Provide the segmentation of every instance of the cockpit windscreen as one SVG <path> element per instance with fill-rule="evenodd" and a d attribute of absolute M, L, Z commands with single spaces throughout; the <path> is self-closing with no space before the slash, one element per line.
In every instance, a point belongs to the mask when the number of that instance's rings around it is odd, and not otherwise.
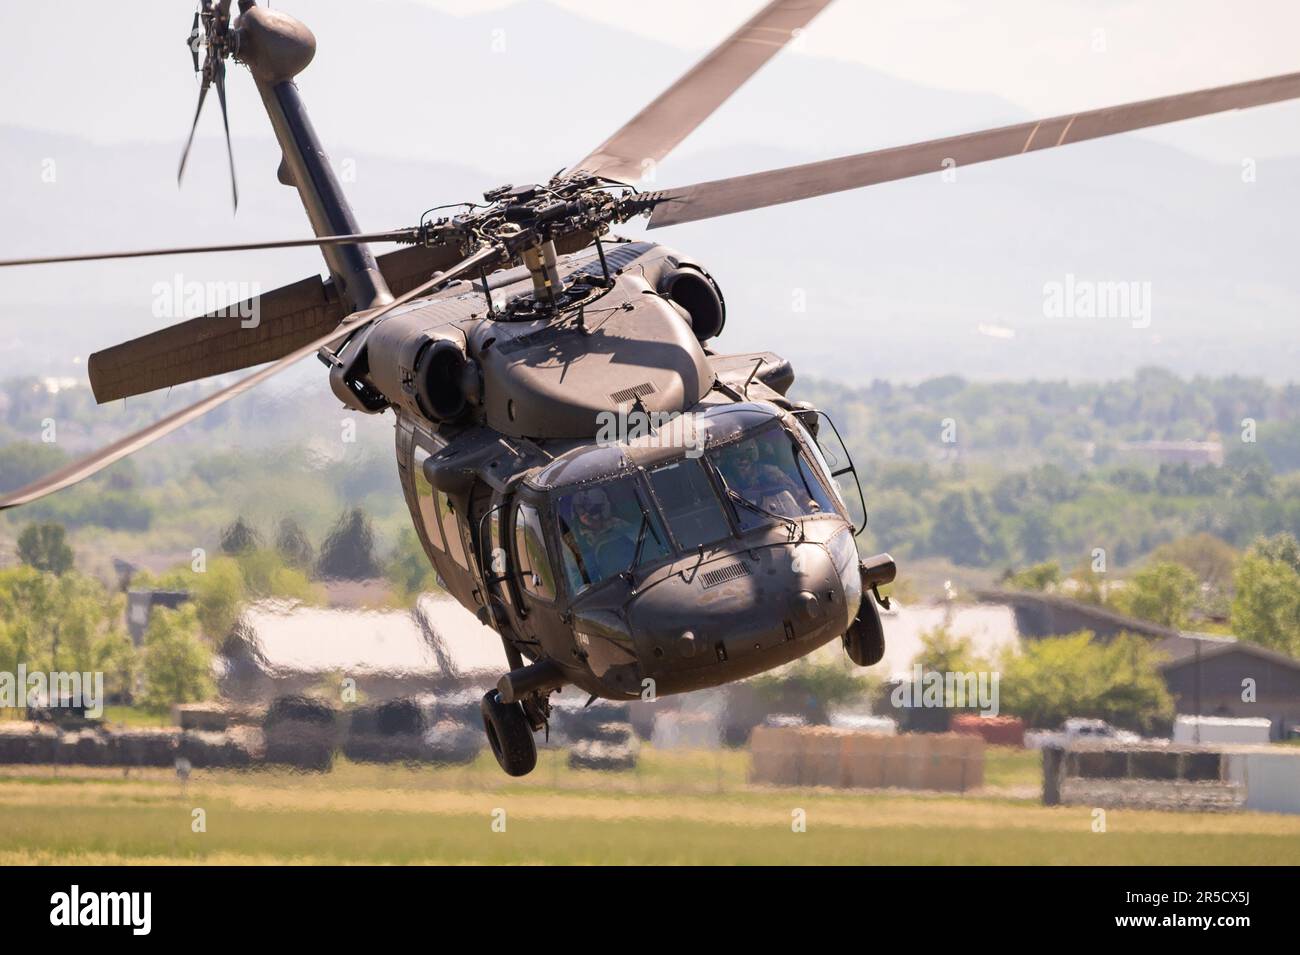
<path fill-rule="evenodd" d="M 645 563 L 668 555 L 670 551 L 667 536 L 656 514 L 642 505 L 634 479 L 625 477 L 563 494 L 558 498 L 557 515 L 562 563 L 572 593 L 577 593 Z"/>
<path fill-rule="evenodd" d="M 738 441 L 711 452 L 709 456 L 731 494 L 737 519 L 742 530 L 748 530 L 778 520 L 836 512 L 831 493 L 816 476 L 816 465 L 779 424 L 774 424 Z"/>

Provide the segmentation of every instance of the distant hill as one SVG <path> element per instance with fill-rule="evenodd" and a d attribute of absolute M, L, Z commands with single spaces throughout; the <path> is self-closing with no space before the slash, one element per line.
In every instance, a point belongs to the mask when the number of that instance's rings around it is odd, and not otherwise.
<path fill-rule="evenodd" d="M 958 171 L 953 184 L 934 176 L 650 234 L 707 265 L 722 284 L 731 314 L 722 349 L 775 348 L 794 361 L 798 373 L 852 383 L 959 373 L 973 379 L 1056 377 L 1098 380 L 1157 364 L 1182 375 L 1242 373 L 1286 381 L 1300 365 L 1300 272 L 1292 264 L 1300 239 L 1300 157 L 1260 162 L 1255 183 L 1244 183 L 1238 165 L 1212 163 L 1140 138 L 1125 137 Z M 365 228 L 414 223 L 427 206 L 475 197 L 502 181 L 545 177 L 595 144 L 688 66 L 692 55 L 533 1 L 469 18 L 395 1 L 367 7 L 366 31 L 357 30 L 355 4 L 322 0 L 303 13 L 320 38 L 320 53 L 301 86 L 333 159 L 356 174 L 346 185 Z M 308 232 L 296 195 L 273 179 L 278 154 L 250 82 L 236 74 L 231 95 L 242 202 L 232 221 L 215 110 L 206 118 L 184 189 L 176 191 L 175 166 L 195 92 L 187 60 L 161 4 L 151 4 L 120 43 L 77 50 L 82 73 L 102 78 L 76 98 L 34 80 L 53 69 L 30 48 L 15 51 L 0 76 L 29 71 L 28 96 L 2 114 L 23 116 L 26 126 L 0 126 L 0 254 L 294 236 Z M 772 63 L 665 163 L 655 185 L 671 185 L 1024 120 L 1024 113 L 998 98 L 924 88 L 861 67 L 791 54 Z M 6 369 L 82 376 L 87 352 L 170 321 L 153 315 L 154 286 L 181 273 L 187 280 L 285 284 L 321 267 L 318 254 L 300 251 L 24 270 L 0 274 L 0 360 Z M 1150 283 L 1151 325 L 1135 329 L 1129 319 L 1045 316 L 1044 286 L 1072 276 L 1086 282 Z M 1214 117 L 1193 121 L 1199 133 L 1218 122 L 1249 157 L 1273 124 L 1295 121 L 1297 105 L 1258 110 L 1250 124 Z M 98 9 L 78 0 L 22 13 L 38 27 Z M 533 102 L 537 89 L 556 94 L 541 110 Z M 46 160 L 54 160 L 55 181 L 42 181 Z"/>

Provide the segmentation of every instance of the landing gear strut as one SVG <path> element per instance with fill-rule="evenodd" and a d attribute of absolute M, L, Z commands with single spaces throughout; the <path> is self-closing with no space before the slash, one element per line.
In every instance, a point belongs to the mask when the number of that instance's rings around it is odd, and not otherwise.
<path fill-rule="evenodd" d="M 843 645 L 847 654 L 856 665 L 866 667 L 878 663 L 883 657 L 885 646 L 883 627 L 878 606 L 889 609 L 889 598 L 880 596 L 878 586 L 894 581 L 896 574 L 896 567 L 892 558 L 886 553 L 861 561 L 860 568 L 864 591 L 857 617 L 843 637 Z"/>

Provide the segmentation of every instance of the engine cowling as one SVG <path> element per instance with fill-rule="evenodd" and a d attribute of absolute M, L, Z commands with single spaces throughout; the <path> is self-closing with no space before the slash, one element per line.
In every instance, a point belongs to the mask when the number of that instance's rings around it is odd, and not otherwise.
<path fill-rule="evenodd" d="M 657 291 L 686 313 L 695 337 L 702 342 L 717 336 L 725 325 L 725 305 L 719 289 L 709 274 L 694 265 L 683 264 L 662 275 L 657 284 Z"/>
<path fill-rule="evenodd" d="M 472 402 L 477 400 L 479 376 L 477 365 L 466 353 L 463 333 L 454 326 L 427 327 L 427 319 L 417 312 L 383 321 L 375 326 L 365 342 L 369 382 L 391 402 L 433 422 L 451 422 L 464 415 Z"/>

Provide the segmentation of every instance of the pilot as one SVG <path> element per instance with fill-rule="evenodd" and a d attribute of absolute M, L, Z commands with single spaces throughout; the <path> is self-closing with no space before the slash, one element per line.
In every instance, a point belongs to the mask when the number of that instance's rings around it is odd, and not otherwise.
<path fill-rule="evenodd" d="M 809 499 L 806 489 L 800 487 L 780 468 L 774 465 L 760 463 L 758 439 L 750 438 L 731 447 L 723 454 L 723 471 L 729 487 L 743 497 L 767 510 L 784 517 L 796 517 L 819 510 L 817 503 Z M 800 501 L 804 502 L 803 507 L 798 506 Z"/>
<path fill-rule="evenodd" d="M 608 494 L 603 488 L 597 487 L 581 491 L 575 495 L 573 505 L 575 519 L 574 536 L 588 580 L 594 584 L 626 570 L 633 560 L 636 546 L 635 532 L 630 524 L 615 514 Z"/>

